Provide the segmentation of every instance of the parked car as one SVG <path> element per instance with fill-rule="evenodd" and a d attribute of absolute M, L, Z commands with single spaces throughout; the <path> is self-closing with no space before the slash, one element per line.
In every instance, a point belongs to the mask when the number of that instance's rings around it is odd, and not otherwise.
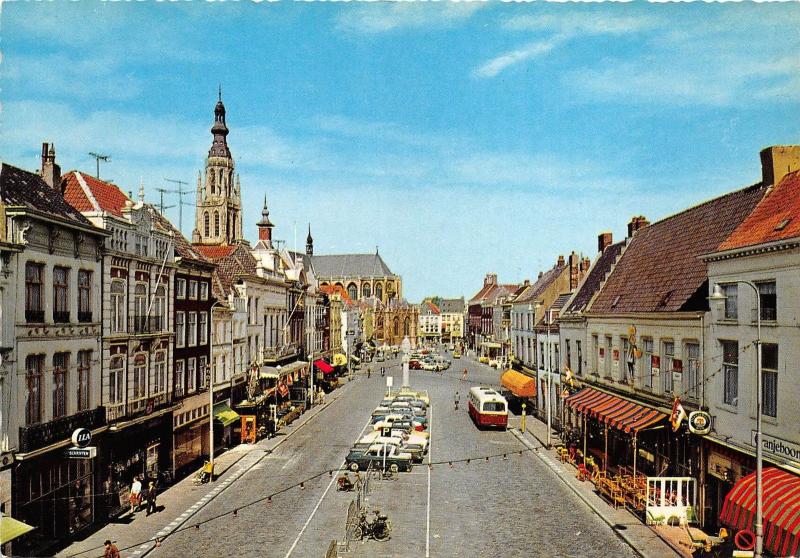
<path fill-rule="evenodd" d="M 485 364 L 489 364 L 489 357 L 485 356 L 481 356 L 480 358 L 479 356 L 479 362 Z"/>
<path fill-rule="evenodd" d="M 461 352 L 457 350 L 456 350 L 452 352 L 452 357 L 455 359 L 459 359 L 461 356 Z"/>
<path fill-rule="evenodd" d="M 427 440 L 416 438 L 411 442 L 407 433 L 400 436 L 389 436 L 391 437 L 381 436 L 382 432 L 374 431 L 362 437 L 359 441 L 354 444 L 353 449 L 357 449 L 366 450 L 374 444 L 388 444 L 397 447 L 398 451 L 412 454 L 412 462 L 418 463 L 422 461 L 427 450 Z"/>
<path fill-rule="evenodd" d="M 413 359 L 409 361 L 409 369 L 417 370 L 421 370 L 423 367 L 422 368 L 422 364 L 419 360 Z"/>
<path fill-rule="evenodd" d="M 382 470 L 387 469 L 393 472 L 402 471 L 410 471 L 412 468 L 412 457 L 411 453 L 405 452 L 400 452 L 395 446 L 387 444 L 373 444 L 367 450 L 351 449 L 345 459 L 346 465 L 351 471 L 366 470 L 371 464 L 374 469 Z"/>

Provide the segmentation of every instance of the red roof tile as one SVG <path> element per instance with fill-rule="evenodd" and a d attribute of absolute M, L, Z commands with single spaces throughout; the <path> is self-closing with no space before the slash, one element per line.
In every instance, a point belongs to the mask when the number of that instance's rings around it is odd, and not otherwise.
<path fill-rule="evenodd" d="M 204 256 L 210 259 L 218 259 L 227 256 L 233 252 L 236 247 L 235 245 L 197 245 L 197 244 L 192 247 Z"/>
<path fill-rule="evenodd" d="M 748 217 L 723 241 L 717 249 L 721 251 L 792 238 L 800 237 L 800 170 L 786 175 L 774 188 L 770 189 Z"/>
<path fill-rule="evenodd" d="M 106 211 L 118 216 L 122 216 L 122 210 L 130 199 L 114 184 L 100 180 L 92 176 L 76 171 L 71 171 L 62 177 L 62 186 L 66 200 L 74 207 L 80 211 Z"/>
<path fill-rule="evenodd" d="M 704 310 L 708 307 L 704 286 L 707 281 L 707 265 L 698 257 L 712 251 L 743 221 L 764 195 L 765 190 L 760 184 L 724 195 L 642 228 L 636 232 L 589 308 L 592 313 L 662 312 Z"/>

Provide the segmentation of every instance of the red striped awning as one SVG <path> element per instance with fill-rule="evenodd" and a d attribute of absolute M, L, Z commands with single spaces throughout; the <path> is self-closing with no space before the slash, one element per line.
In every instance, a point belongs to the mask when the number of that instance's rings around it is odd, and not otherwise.
<path fill-rule="evenodd" d="M 333 372 L 334 368 L 329 364 L 325 361 L 321 359 L 314 361 L 314 365 L 321 371 L 325 374 L 329 374 Z"/>
<path fill-rule="evenodd" d="M 566 404 L 579 413 L 596 418 L 600 421 L 627 433 L 637 432 L 668 418 L 666 414 L 656 410 L 593 388 L 586 388 L 572 395 L 565 400 Z"/>
<path fill-rule="evenodd" d="M 776 556 L 797 556 L 800 543 L 800 477 L 773 467 L 765 467 L 762 472 L 763 496 L 764 548 Z M 756 506 L 756 472 L 740 479 L 726 496 L 720 516 L 720 522 L 736 530 L 745 529 L 754 530 Z"/>

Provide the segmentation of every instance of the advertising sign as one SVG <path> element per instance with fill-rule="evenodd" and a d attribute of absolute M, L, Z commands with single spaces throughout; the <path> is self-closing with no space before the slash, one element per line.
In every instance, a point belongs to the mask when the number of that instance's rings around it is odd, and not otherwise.
<path fill-rule="evenodd" d="M 791 462 L 796 465 L 800 464 L 800 445 L 784 440 L 767 435 L 762 432 L 762 451 L 766 454 Z M 751 445 L 756 446 L 756 432 L 754 429 L 751 433 Z"/>

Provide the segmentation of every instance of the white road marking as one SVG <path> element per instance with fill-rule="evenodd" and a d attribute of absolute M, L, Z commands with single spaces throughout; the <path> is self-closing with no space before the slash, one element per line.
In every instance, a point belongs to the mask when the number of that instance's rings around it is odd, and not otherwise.
<path fill-rule="evenodd" d="M 289 558 L 292 554 L 308 526 L 312 520 L 331 487 L 337 480 L 337 476 L 332 476 L 331 480 L 314 508 L 303 526 L 297 536 L 284 558 Z M 363 436 L 363 432 L 371 425 L 371 420 L 368 420 L 364 427 L 362 429 L 357 438 L 358 440 Z M 343 469 L 345 465 L 345 460 L 340 467 Z"/>

